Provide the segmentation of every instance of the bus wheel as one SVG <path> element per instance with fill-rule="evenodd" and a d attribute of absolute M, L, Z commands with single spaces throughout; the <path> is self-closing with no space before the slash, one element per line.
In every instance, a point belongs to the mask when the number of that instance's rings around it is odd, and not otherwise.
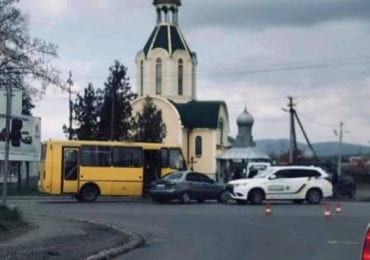
<path fill-rule="evenodd" d="M 88 185 L 87 185 L 82 188 L 78 197 L 80 202 L 91 202 L 95 201 L 99 194 L 99 192 L 98 188 L 94 185 L 90 185 L 92 184 Z"/>

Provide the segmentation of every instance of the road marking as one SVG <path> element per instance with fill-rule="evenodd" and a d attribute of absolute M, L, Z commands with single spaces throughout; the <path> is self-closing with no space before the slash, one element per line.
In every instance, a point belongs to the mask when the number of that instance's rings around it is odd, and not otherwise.
<path fill-rule="evenodd" d="M 342 241 L 330 240 L 325 242 L 328 244 L 335 245 L 337 244 L 340 245 L 356 245 L 360 243 L 357 241 Z"/>

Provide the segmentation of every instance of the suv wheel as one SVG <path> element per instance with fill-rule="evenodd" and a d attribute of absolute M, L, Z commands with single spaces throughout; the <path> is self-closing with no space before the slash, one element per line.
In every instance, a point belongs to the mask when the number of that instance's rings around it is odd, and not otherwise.
<path fill-rule="evenodd" d="M 263 204 L 262 203 L 264 199 L 264 195 L 262 191 L 258 189 L 254 189 L 256 190 L 252 190 L 249 195 L 248 198 L 251 203 L 255 205 L 259 204 Z"/>
<path fill-rule="evenodd" d="M 315 188 L 316 189 L 310 189 L 307 193 L 306 198 L 308 202 L 308 203 L 313 204 L 317 204 L 321 201 L 322 197 L 322 194 L 320 190 Z"/>

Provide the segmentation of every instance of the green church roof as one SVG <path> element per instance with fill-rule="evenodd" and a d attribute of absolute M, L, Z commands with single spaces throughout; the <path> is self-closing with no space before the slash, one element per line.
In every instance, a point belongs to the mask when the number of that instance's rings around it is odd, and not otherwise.
<path fill-rule="evenodd" d="M 162 24 L 157 26 L 156 26 L 151 35 L 149 39 L 145 45 L 143 50 L 146 56 L 147 56 L 150 51 L 157 48 L 161 48 L 167 51 L 171 55 L 177 50 L 183 50 L 187 51 L 191 56 L 191 52 L 184 38 L 181 33 L 180 29 L 176 25 L 170 24 Z"/>
<path fill-rule="evenodd" d="M 181 103 L 176 103 L 172 102 L 178 111 L 180 115 L 182 122 L 185 127 L 189 129 L 198 128 L 204 128 L 217 129 L 219 122 L 219 115 L 221 106 L 226 104 L 222 101 L 192 101 L 183 104 Z"/>

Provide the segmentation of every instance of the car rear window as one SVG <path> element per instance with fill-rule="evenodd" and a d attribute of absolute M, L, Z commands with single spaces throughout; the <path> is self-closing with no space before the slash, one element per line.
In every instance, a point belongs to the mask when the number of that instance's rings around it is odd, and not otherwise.
<path fill-rule="evenodd" d="M 183 173 L 181 172 L 173 172 L 175 173 L 171 173 L 167 175 L 164 178 L 163 176 L 163 180 L 174 180 L 181 179 L 183 175 Z"/>

